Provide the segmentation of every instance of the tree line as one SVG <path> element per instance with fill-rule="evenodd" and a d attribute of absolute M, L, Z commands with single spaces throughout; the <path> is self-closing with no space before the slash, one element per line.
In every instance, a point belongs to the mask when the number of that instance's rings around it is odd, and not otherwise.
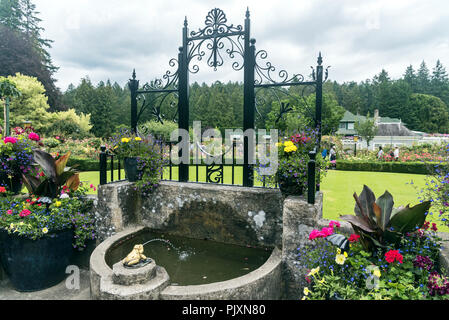
<path fill-rule="evenodd" d="M 334 93 L 339 104 L 352 113 L 364 115 L 368 114 L 373 115 L 377 108 L 381 117 L 388 117 L 401 119 L 409 129 L 432 133 L 448 133 L 449 129 L 449 81 L 447 71 L 439 59 L 431 72 L 424 60 L 416 71 L 411 64 L 406 68 L 401 79 L 391 79 L 387 71 L 383 70 L 372 78 L 359 83 L 353 82 L 347 82 L 340 84 L 334 81 L 326 84 L 326 88 Z"/>
<path fill-rule="evenodd" d="M 91 133 L 99 137 L 108 137 L 121 127 L 130 125 L 130 92 L 127 85 L 123 86 L 108 80 L 95 84 L 86 76 L 76 86 L 71 84 L 63 94 L 56 86 L 53 76 L 57 69 L 53 64 L 48 50 L 51 46 L 52 41 L 42 37 L 43 28 L 34 4 L 29 0 L 0 0 L 0 76 L 14 76 L 18 73 L 35 77 L 43 84 L 49 107 L 43 107 L 50 112 L 74 110 L 79 115 L 90 115 Z M 445 133 L 449 132 L 449 79 L 444 67 L 438 59 L 434 68 L 430 71 L 424 60 L 416 71 L 412 65 L 408 66 L 400 79 L 391 79 L 387 71 L 383 70 L 372 78 L 359 82 L 347 82 L 327 81 L 323 88 L 323 134 L 334 134 L 338 129 L 338 125 L 346 110 L 355 114 L 372 115 L 377 108 L 381 117 L 399 118 L 412 130 Z M 301 130 L 314 125 L 315 96 L 313 88 L 304 88 L 292 87 L 283 92 L 276 90 L 259 90 L 256 95 L 256 128 L 278 128 L 285 131 Z M 190 90 L 190 121 L 197 120 L 203 122 L 203 128 L 243 128 L 243 84 L 239 82 L 222 83 L 218 81 L 210 84 L 192 83 Z M 139 106 L 144 102 L 150 103 L 148 107 L 141 115 L 140 124 L 154 119 L 159 113 L 166 122 L 176 118 L 176 96 L 149 96 L 139 99 Z M 60 126 L 64 127 L 64 121 L 60 121 Z M 72 132 L 74 127 L 71 123 Z"/>

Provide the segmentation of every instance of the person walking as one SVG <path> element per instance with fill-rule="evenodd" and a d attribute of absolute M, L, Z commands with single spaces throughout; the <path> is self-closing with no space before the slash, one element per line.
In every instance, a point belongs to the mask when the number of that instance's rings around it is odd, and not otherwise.
<path fill-rule="evenodd" d="M 379 150 L 377 154 L 377 156 L 378 160 L 382 160 L 384 152 L 383 153 L 382 146 L 379 146 Z"/>
<path fill-rule="evenodd" d="M 332 146 L 329 153 L 329 157 L 330 161 L 332 161 L 336 160 L 336 153 L 335 146 Z"/>
<path fill-rule="evenodd" d="M 396 146 L 394 152 L 394 160 L 397 161 L 399 160 L 399 150 L 398 146 Z"/>

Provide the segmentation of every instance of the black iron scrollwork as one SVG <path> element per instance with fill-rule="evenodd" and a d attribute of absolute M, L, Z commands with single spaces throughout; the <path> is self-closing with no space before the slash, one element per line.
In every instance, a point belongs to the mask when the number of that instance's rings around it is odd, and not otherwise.
<path fill-rule="evenodd" d="M 264 64 L 262 60 L 266 60 L 268 55 L 265 50 L 261 50 L 256 53 L 255 58 L 255 85 L 260 85 L 267 81 L 270 84 L 283 84 L 287 85 L 290 83 L 297 83 L 304 82 L 305 79 L 303 75 L 299 74 L 293 74 L 291 77 L 286 70 L 281 70 L 276 74 L 276 69 L 271 62 L 267 61 Z"/>
<path fill-rule="evenodd" d="M 244 42 L 243 27 L 240 25 L 227 25 L 227 19 L 224 13 L 221 9 L 215 8 L 209 12 L 205 21 L 206 27 L 197 31 L 192 31 L 188 40 L 188 48 L 189 46 L 188 58 L 189 62 L 195 58 L 200 62 L 206 54 L 203 48 L 203 44 L 210 52 L 207 61 L 207 65 L 214 68 L 214 70 L 223 65 L 224 61 L 221 51 L 225 50 L 226 53 L 232 60 L 237 56 L 241 57 L 242 62 L 234 61 L 232 65 L 233 69 L 237 71 L 243 69 L 244 49 Z M 194 65 L 188 69 L 192 73 L 197 73 L 199 69 L 198 65 Z"/>
<path fill-rule="evenodd" d="M 211 165 L 206 166 L 206 182 L 211 183 L 223 183 L 223 177 L 224 167 L 222 164 L 220 165 L 213 164 Z"/>

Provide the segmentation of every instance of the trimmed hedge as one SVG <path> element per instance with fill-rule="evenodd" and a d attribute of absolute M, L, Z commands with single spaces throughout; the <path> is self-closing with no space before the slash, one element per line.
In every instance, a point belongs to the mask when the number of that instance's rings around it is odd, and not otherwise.
<path fill-rule="evenodd" d="M 90 159 L 74 157 L 70 157 L 67 164 L 69 167 L 73 167 L 78 170 L 81 171 L 99 171 L 99 160 L 95 159 Z M 109 160 L 108 158 L 107 165 L 107 169 L 110 170 L 111 164 L 110 158 Z M 118 169 L 118 163 L 116 159 L 114 161 L 114 169 Z M 122 164 L 122 168 L 123 170 L 123 166 Z"/>
<path fill-rule="evenodd" d="M 382 161 L 359 161 L 337 160 L 336 163 L 336 169 L 344 171 L 363 171 L 386 172 L 402 173 L 421 174 L 427 174 L 431 173 L 432 164 L 423 162 L 398 162 L 394 161 L 390 162 Z"/>

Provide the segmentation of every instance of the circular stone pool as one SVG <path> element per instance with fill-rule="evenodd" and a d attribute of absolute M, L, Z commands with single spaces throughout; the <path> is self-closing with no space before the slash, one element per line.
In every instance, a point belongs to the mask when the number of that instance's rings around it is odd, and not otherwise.
<path fill-rule="evenodd" d="M 120 233 L 106 240 L 97 247 L 91 257 L 91 291 L 92 299 L 276 299 L 280 298 L 281 288 L 281 254 L 278 248 L 257 248 L 219 243 L 212 241 L 193 239 L 171 235 L 150 230 L 144 227 L 136 227 Z M 135 244 L 144 244 L 145 255 L 153 259 L 157 266 L 154 279 L 145 284 L 127 285 L 118 284 L 113 281 L 115 270 L 114 265 L 125 257 L 132 249 Z"/>

